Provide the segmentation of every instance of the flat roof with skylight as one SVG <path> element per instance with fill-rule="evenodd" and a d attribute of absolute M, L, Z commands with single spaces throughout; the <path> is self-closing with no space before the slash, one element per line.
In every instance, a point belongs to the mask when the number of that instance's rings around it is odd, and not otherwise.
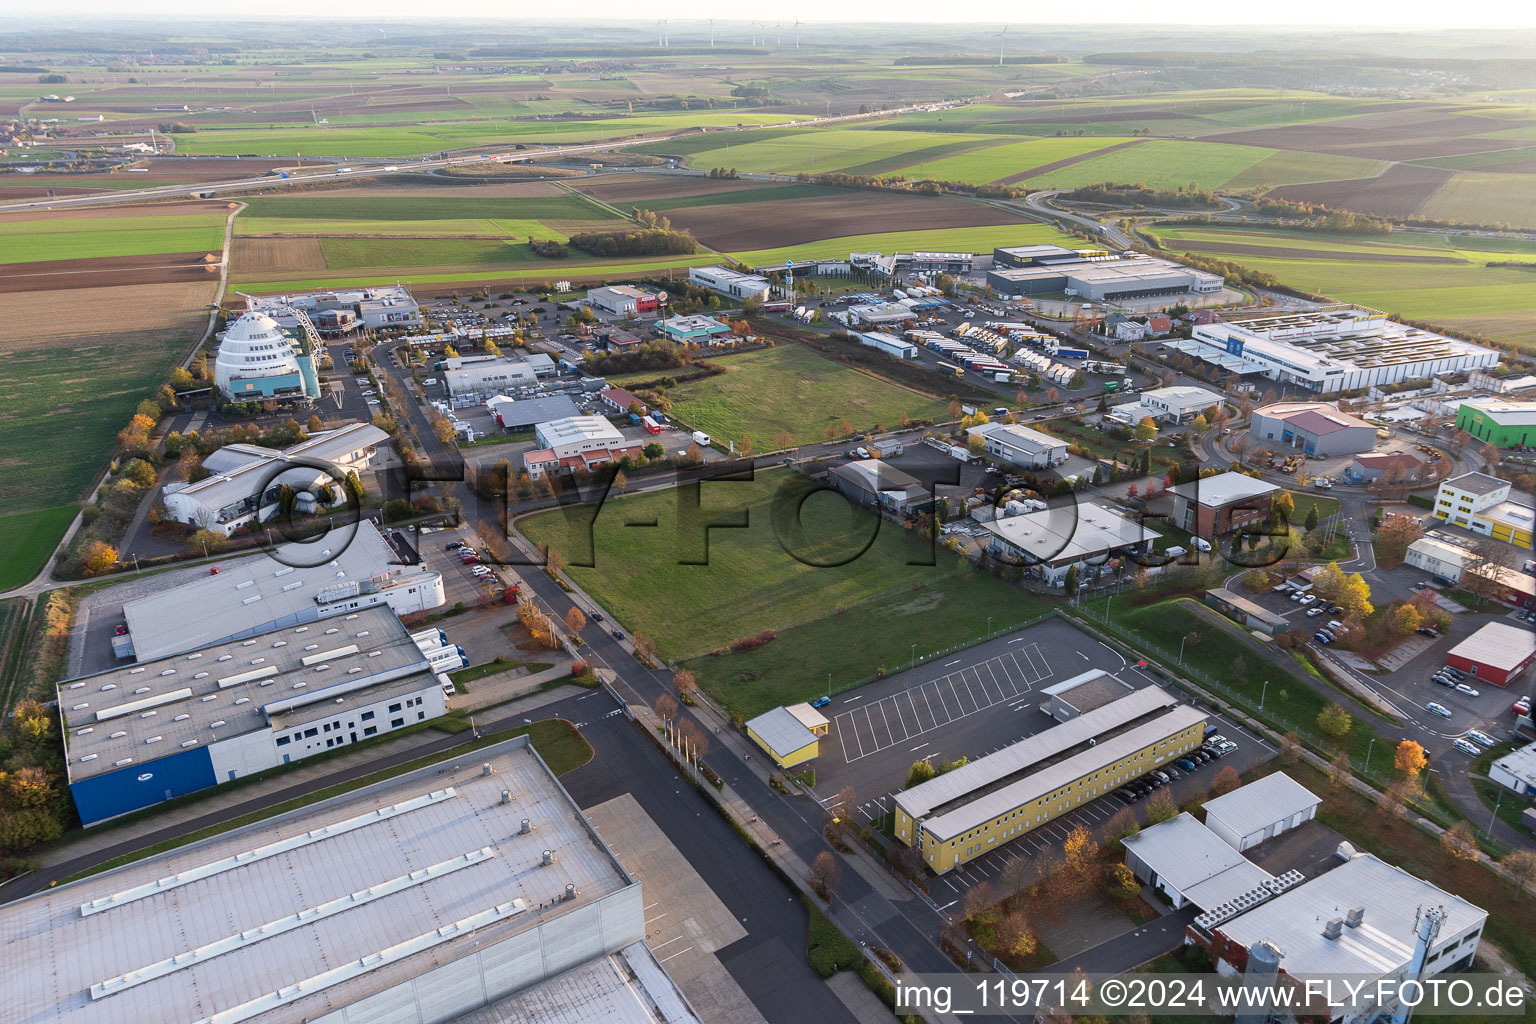
<path fill-rule="evenodd" d="M 297 711 L 301 720 L 317 716 L 313 705 L 325 700 L 327 714 L 417 690 L 431 681 L 429 662 L 391 608 L 378 606 L 339 616 L 59 683 L 57 692 L 65 733 L 66 763 L 71 783 L 137 763 L 147 763 L 174 752 L 252 732 L 283 728 L 284 719 Z"/>
<path fill-rule="evenodd" d="M 420 578 L 430 583 L 441 578 L 423 566 L 405 565 L 370 520 L 360 520 L 355 527 L 339 526 L 313 541 L 283 545 L 273 554 L 260 553 L 219 563 L 217 575 L 205 569 L 182 585 L 125 602 L 123 609 L 136 657 L 141 662 L 270 628 L 276 623 L 316 618 L 324 596 L 350 586 L 388 588 Z"/>
<path fill-rule="evenodd" d="M 625 871 L 528 743 L 522 737 L 434 766 L 0 906 L 0 932 L 5 933 L 7 970 L 0 974 L 0 999 L 9 1019 L 66 1024 L 142 1024 L 149 1021 L 219 1022 L 314 1020 L 347 1009 L 357 1019 L 449 1019 L 644 940 L 641 886 Z"/>

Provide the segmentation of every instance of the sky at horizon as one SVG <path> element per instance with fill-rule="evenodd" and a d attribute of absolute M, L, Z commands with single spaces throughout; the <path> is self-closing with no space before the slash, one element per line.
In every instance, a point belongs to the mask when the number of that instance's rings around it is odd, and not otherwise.
<path fill-rule="evenodd" d="M 569 22 L 582 19 L 649 24 L 662 17 L 674 22 L 673 34 L 689 21 L 702 25 L 715 16 L 717 37 L 722 27 L 746 30 L 749 21 L 792 23 L 797 17 L 805 22 L 874 23 L 1016 24 L 1025 33 L 1030 24 L 1059 28 L 1151 25 L 1217 28 L 1271 26 L 1302 30 L 1318 26 L 1367 27 L 1376 31 L 1425 29 L 1536 28 L 1536 4 L 1514 0 L 1488 0 L 1466 6 L 1418 0 L 1295 0 L 1281 8 L 1257 4 L 1235 5 L 1214 0 L 1101 0 L 1093 5 L 1021 6 L 1004 0 L 977 0 L 958 9 L 921 0 L 844 0 L 833 19 L 825 6 L 800 0 L 749 13 L 700 0 L 656 0 L 640 6 L 626 0 L 567 0 L 556 15 L 494 0 L 450 0 L 432 7 L 431 20 L 484 19 L 503 21 Z M 311 0 L 268 0 L 259 7 L 213 13 L 203 0 L 57 0 L 48 5 L 48 20 L 80 16 L 103 17 L 112 21 L 169 15 L 204 20 L 246 20 L 368 18 L 423 20 L 423 6 L 414 0 L 332 0 L 319 6 Z M 12 0 L 0 0 L 0 16 L 37 20 L 37 7 Z"/>

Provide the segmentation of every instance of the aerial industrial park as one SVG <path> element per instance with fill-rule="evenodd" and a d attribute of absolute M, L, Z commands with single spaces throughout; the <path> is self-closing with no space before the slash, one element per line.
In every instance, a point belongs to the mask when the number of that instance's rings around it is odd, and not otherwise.
<path fill-rule="evenodd" d="M 1361 32 L 1349 56 L 1317 46 L 1319 23 L 1231 26 L 1153 5 L 1132 26 L 1096 12 L 1082 26 L 866 10 L 749 16 L 573 10 L 524 24 L 476 12 L 342 11 L 234 24 L 145 6 L 100 20 L 70 3 L 59 22 L 31 12 L 0 31 L 0 234 L 6 246 L 0 561 L 0 1021 L 795 1024 L 1000 1018 L 1057 1024 L 1168 1015 L 1259 1023 L 1525 1017 L 1536 994 L 1536 194 L 1531 187 L 1536 25 Z M 1471 1002 L 1433 1002 L 1455 981 Z"/>

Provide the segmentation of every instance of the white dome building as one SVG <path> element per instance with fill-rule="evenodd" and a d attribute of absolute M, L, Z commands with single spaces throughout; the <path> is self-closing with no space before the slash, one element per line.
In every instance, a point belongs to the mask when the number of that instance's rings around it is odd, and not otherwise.
<path fill-rule="evenodd" d="M 214 383 L 225 397 L 233 401 L 258 401 L 266 399 L 301 400 L 318 398 L 318 382 L 310 353 L 304 344 L 286 335 L 274 319 L 262 312 L 249 311 L 242 314 L 222 336 L 214 365 Z"/>

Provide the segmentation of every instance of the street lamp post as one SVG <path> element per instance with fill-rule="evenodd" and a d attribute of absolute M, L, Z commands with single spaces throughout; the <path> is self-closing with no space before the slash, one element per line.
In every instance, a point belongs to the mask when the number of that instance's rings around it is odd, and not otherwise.
<path fill-rule="evenodd" d="M 1492 832 L 1495 820 L 1501 805 L 1502 795 L 1502 787 L 1497 795 L 1495 807 L 1491 813 L 1488 829 L 1485 830 L 1485 835 L 1492 839 Z"/>
<path fill-rule="evenodd" d="M 915 641 L 911 644 L 912 654 L 911 661 L 909 667 L 915 667 Z"/>
<path fill-rule="evenodd" d="M 990 638 L 992 633 L 991 626 L 992 616 L 988 616 L 987 621 L 987 638 Z"/>
<path fill-rule="evenodd" d="M 1182 667 L 1185 643 L 1187 639 L 1187 634 L 1183 637 L 1181 637 L 1179 660 L 1179 665 Z"/>
<path fill-rule="evenodd" d="M 1365 770 L 1368 775 L 1370 764 L 1371 754 L 1373 749 L 1374 743 L 1378 737 L 1372 736 L 1368 745 L 1368 751 L 1365 766 Z"/>
<path fill-rule="evenodd" d="M 1258 710 L 1262 712 L 1264 705 L 1265 698 L 1267 695 L 1267 680 L 1265 680 L 1261 692 L 1261 699 L 1258 705 Z"/>

